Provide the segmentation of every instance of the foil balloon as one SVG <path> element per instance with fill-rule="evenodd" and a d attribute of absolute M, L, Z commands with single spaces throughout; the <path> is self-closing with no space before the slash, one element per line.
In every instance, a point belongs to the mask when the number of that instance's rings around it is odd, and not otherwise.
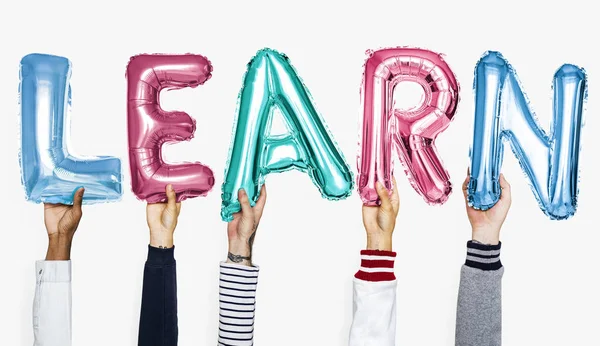
<path fill-rule="evenodd" d="M 21 146 L 20 153 L 21 176 L 27 200 L 37 203 L 50 203 L 73 204 L 73 190 L 79 187 L 86 187 L 82 203 L 89 204 L 121 200 L 122 186 L 121 162 L 118 158 L 106 156 L 98 157 L 83 157 L 73 154 L 69 138 L 69 132 L 71 100 L 71 89 L 69 83 L 71 75 L 71 63 L 67 58 L 42 54 L 31 54 L 22 58 L 20 69 Z"/>
<path fill-rule="evenodd" d="M 178 201 L 199 196 L 205 196 L 214 186 L 214 175 L 210 168 L 198 162 L 188 162 L 173 164 L 165 162 L 161 152 L 163 144 L 189 140 L 193 137 L 196 127 L 196 122 L 187 113 L 178 111 L 166 111 L 161 108 L 159 98 L 161 91 L 189 87 L 193 88 L 203 84 L 211 77 L 212 65 L 204 56 L 190 54 L 180 55 L 140 55 L 132 57 L 127 67 L 127 101 L 129 154 L 132 183 L 132 190 L 138 199 L 153 203 L 166 202 L 165 186 L 171 183 L 176 193 Z"/>
<path fill-rule="evenodd" d="M 250 61 L 239 97 L 237 120 L 234 125 L 234 132 L 222 190 L 222 201 L 221 216 L 224 221 L 231 221 L 232 214 L 241 210 L 236 194 L 241 187 L 247 192 L 251 205 L 255 204 L 266 175 L 296 169 L 307 173 L 319 189 L 323 197 L 333 200 L 344 199 L 352 193 L 353 179 L 351 171 L 342 154 L 336 145 L 323 120 L 315 109 L 309 93 L 286 56 L 271 49 L 263 49 Z M 283 135 L 270 135 L 274 109 L 279 109 L 289 132 Z"/>
<path fill-rule="evenodd" d="M 448 198 L 451 192 L 451 185 L 448 174 L 436 149 L 435 138 L 448 127 L 455 114 L 459 98 L 459 86 L 452 71 L 439 54 L 427 50 L 412 48 L 400 47 L 383 49 L 371 53 L 365 64 L 361 93 L 363 118 L 361 126 L 358 161 L 358 189 L 364 205 L 376 205 L 381 204 L 374 185 L 378 181 L 391 191 L 393 169 L 392 152 L 396 152 L 414 189 L 430 204 L 435 205 L 443 204 Z M 411 109 L 397 109 L 393 90 L 402 82 L 417 83 L 424 90 L 422 102 Z"/>
<path fill-rule="evenodd" d="M 514 70 L 505 58 L 499 52 L 487 52 L 476 65 L 474 82 L 475 100 L 474 135 L 470 153 L 471 159 L 470 182 L 468 188 L 468 200 L 470 205 L 477 209 L 486 210 L 494 206 L 500 198 L 499 174 L 501 170 L 503 155 L 503 138 L 508 141 L 527 177 L 542 210 L 548 217 L 555 220 L 566 219 L 575 214 L 577 205 L 580 140 L 583 121 L 583 113 L 587 90 L 587 79 L 585 71 L 577 66 L 565 64 L 555 73 L 553 81 L 553 115 L 550 133 L 546 133 L 539 124 L 529 104 Z"/>

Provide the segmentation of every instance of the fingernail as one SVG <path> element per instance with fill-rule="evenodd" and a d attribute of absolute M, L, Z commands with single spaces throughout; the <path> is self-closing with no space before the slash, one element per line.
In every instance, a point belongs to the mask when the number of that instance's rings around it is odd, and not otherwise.
<path fill-rule="evenodd" d="M 76 187 L 73 193 L 73 197 L 74 197 L 78 194 L 80 189 L 84 188 L 83 186 L 79 186 L 77 187 Z"/>

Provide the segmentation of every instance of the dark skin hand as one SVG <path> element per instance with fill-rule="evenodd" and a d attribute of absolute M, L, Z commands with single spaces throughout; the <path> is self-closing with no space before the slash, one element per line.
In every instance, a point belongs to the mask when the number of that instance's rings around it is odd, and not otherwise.
<path fill-rule="evenodd" d="M 56 204 L 44 203 L 44 220 L 47 231 L 49 242 L 46 258 L 47 261 L 58 260 L 70 260 L 70 256 L 72 241 L 81 219 L 82 215 L 82 204 L 84 192 L 84 188 L 80 188 L 75 191 L 73 205 Z"/>

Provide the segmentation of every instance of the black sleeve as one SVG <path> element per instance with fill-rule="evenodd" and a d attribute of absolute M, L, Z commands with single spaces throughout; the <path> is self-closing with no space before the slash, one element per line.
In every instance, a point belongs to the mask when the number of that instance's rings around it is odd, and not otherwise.
<path fill-rule="evenodd" d="M 176 346 L 178 339 L 177 296 L 176 269 L 176 262 L 174 258 L 174 247 L 167 249 L 160 249 L 148 245 L 148 256 L 144 270 L 142 297 L 138 342 L 138 346 Z"/>

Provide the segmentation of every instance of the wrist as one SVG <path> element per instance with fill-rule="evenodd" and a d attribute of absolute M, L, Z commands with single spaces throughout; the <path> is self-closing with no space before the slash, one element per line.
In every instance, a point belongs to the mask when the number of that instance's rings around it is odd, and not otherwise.
<path fill-rule="evenodd" d="M 392 251 L 392 234 L 373 234 L 367 233 L 367 245 L 366 249 L 369 250 Z"/>
<path fill-rule="evenodd" d="M 232 263 L 244 265 L 248 266 L 252 266 L 252 247 L 249 240 L 236 238 L 237 239 L 229 239 L 229 243 L 227 259 L 226 263 Z"/>
<path fill-rule="evenodd" d="M 72 235 L 62 234 L 57 233 L 49 235 L 49 239 L 47 251 L 45 260 L 49 261 L 70 260 L 70 255 L 73 236 Z"/>
<path fill-rule="evenodd" d="M 250 256 L 252 252 L 252 248 L 250 245 L 248 240 L 240 239 L 230 239 L 229 242 L 228 251 L 231 253 L 242 256 L 248 257 Z"/>
<path fill-rule="evenodd" d="M 157 248 L 172 248 L 174 245 L 174 240 L 173 233 L 166 231 L 154 231 L 150 230 L 150 246 Z"/>
<path fill-rule="evenodd" d="M 499 229 L 494 229 L 489 227 L 479 228 L 472 228 L 472 240 L 486 245 L 499 245 L 499 233 L 500 233 Z"/>
<path fill-rule="evenodd" d="M 493 271 L 501 269 L 502 265 L 500 258 L 501 243 L 494 245 L 488 245 L 475 241 L 469 241 L 467 244 L 467 254 L 465 264 L 468 268 L 469 267 L 486 271 Z"/>

